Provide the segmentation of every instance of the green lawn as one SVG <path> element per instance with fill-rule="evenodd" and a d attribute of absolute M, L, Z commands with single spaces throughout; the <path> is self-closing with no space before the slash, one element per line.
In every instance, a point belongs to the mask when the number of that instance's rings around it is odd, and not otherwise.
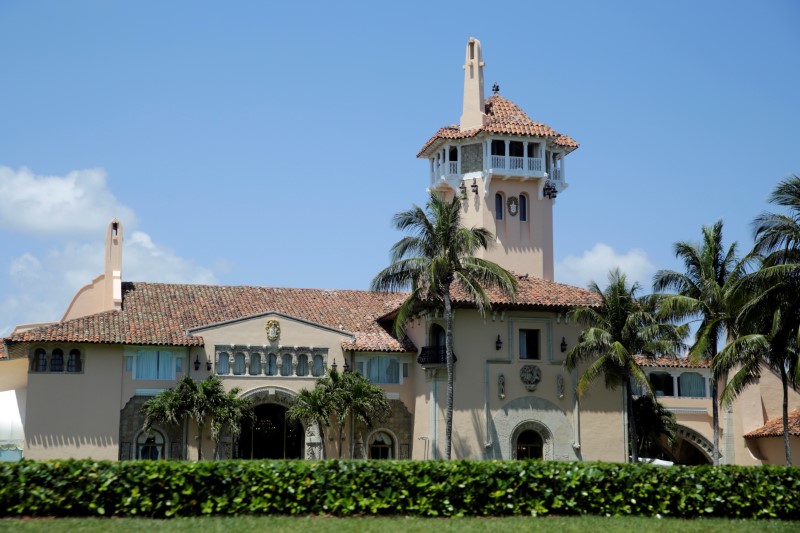
<path fill-rule="evenodd" d="M 313 532 L 358 533 L 396 531 L 410 532 L 463 533 L 554 531 L 560 533 L 601 531 L 605 533 L 625 533 L 653 531 L 690 533 L 729 532 L 786 532 L 798 530 L 798 523 L 761 520 L 698 519 L 694 520 L 664 519 L 637 517 L 553 517 L 531 518 L 516 517 L 504 518 L 469 518 L 435 519 L 392 517 L 366 517 L 344 518 L 316 517 L 258 517 L 245 516 L 239 517 L 184 518 L 169 520 L 133 519 L 0 519 L 0 532 L 28 533 L 68 531 L 72 533 L 154 533 L 214 533 Z"/>

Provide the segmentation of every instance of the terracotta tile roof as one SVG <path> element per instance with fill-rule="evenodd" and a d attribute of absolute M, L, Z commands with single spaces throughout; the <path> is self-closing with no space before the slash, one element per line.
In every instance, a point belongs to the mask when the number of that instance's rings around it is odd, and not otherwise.
<path fill-rule="evenodd" d="M 533 277 L 523 278 L 518 278 L 518 285 L 516 297 L 511 298 L 498 289 L 492 289 L 487 292 L 494 306 L 500 306 L 546 308 L 566 309 L 583 306 L 595 307 L 600 305 L 600 300 L 597 295 L 586 289 L 581 288 Z M 453 301 L 457 303 L 468 303 L 473 300 L 464 292 L 457 288 L 453 293 Z"/>
<path fill-rule="evenodd" d="M 5 343 L 6 339 L 2 338 L 0 338 L 0 360 L 9 358 L 9 356 Z"/>
<path fill-rule="evenodd" d="M 443 127 L 428 140 L 419 152 L 416 157 L 424 157 L 428 149 L 440 139 L 464 139 L 474 137 L 481 133 L 507 134 L 534 137 L 542 137 L 551 139 L 553 143 L 571 150 L 578 148 L 578 143 L 569 137 L 561 134 L 544 123 L 534 121 L 516 105 L 497 93 L 485 101 L 485 112 L 488 118 L 487 123 L 484 127 L 461 132 L 458 125 Z"/>
<path fill-rule="evenodd" d="M 203 346 L 204 342 L 200 332 L 195 336 L 188 330 L 199 327 L 252 316 L 272 311 L 317 323 L 352 334 L 355 339 L 342 342 L 344 350 L 414 352 L 417 348 L 406 338 L 398 340 L 389 331 L 389 322 L 381 319 L 392 314 L 406 297 L 407 293 L 381 293 L 353 290 L 332 290 L 234 286 L 193 285 L 126 282 L 123 286 L 123 307 L 121 311 L 109 311 L 12 334 L 6 341 L 14 343 L 27 342 L 77 342 L 146 345 Z M 598 305 L 600 300 L 588 290 L 539 279 L 519 279 L 519 291 L 515 299 L 509 298 L 498 291 L 488 291 L 495 304 L 509 307 L 563 309 L 584 305 Z M 471 300 L 463 293 L 455 291 L 454 302 L 467 305 Z"/>
<path fill-rule="evenodd" d="M 783 418 L 781 416 L 768 420 L 763 426 L 744 435 L 745 438 L 783 437 Z M 796 409 L 788 413 L 788 428 L 790 436 L 800 436 L 800 409 Z"/>
<path fill-rule="evenodd" d="M 274 311 L 352 333 L 355 337 L 357 345 L 374 350 L 405 351 L 408 347 L 394 338 L 378 323 L 378 319 L 396 309 L 405 298 L 405 294 L 384 294 L 365 291 L 278 288 L 237 286 L 220 286 L 141 283 L 123 283 L 123 309 L 88 316 L 11 335 L 10 342 L 50 341 L 155 345 L 203 346 L 203 337 L 189 334 L 188 329 Z"/>
<path fill-rule="evenodd" d="M 665 357 L 651 358 L 643 356 L 635 356 L 636 362 L 641 366 L 665 368 L 710 368 L 710 362 L 706 360 L 698 361 L 697 363 L 693 363 L 688 357 Z"/>

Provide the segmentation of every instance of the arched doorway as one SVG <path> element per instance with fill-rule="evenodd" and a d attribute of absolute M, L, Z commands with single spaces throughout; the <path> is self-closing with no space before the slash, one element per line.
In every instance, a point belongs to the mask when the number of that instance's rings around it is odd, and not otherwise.
<path fill-rule="evenodd" d="M 516 449 L 516 458 L 520 460 L 529 459 L 542 459 L 543 457 L 544 441 L 541 436 L 537 431 L 530 429 L 521 432 L 517 438 Z"/>
<path fill-rule="evenodd" d="M 298 459 L 303 458 L 304 438 L 304 431 L 302 425 L 298 422 L 290 422 L 286 420 L 286 407 L 276 404 L 268 403 L 255 406 L 253 420 L 245 420 L 242 424 L 242 428 L 237 449 L 237 457 L 245 459 Z"/>
<path fill-rule="evenodd" d="M 166 458 L 165 449 L 165 440 L 163 435 L 159 431 L 151 430 L 146 432 L 141 432 L 136 439 L 136 459 L 145 460 L 157 460 Z"/>
<path fill-rule="evenodd" d="M 395 449 L 395 442 L 391 435 L 386 430 L 380 430 L 375 432 L 369 437 L 368 441 L 369 459 L 392 459 L 396 458 Z"/>

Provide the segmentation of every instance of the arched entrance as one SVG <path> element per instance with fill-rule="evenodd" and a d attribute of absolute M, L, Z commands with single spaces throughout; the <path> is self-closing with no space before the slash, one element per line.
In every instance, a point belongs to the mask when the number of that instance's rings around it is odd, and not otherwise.
<path fill-rule="evenodd" d="M 245 420 L 242 424 L 241 432 L 237 449 L 237 457 L 245 459 L 298 459 L 303 458 L 304 441 L 304 431 L 302 425 L 298 422 L 291 422 L 286 419 L 287 408 L 281 405 L 272 403 L 266 403 L 255 406 L 253 420 Z"/>
<path fill-rule="evenodd" d="M 540 434 L 536 431 L 532 429 L 527 429 L 518 435 L 516 445 L 516 458 L 520 460 L 527 459 L 543 459 L 543 452 L 544 442 Z"/>

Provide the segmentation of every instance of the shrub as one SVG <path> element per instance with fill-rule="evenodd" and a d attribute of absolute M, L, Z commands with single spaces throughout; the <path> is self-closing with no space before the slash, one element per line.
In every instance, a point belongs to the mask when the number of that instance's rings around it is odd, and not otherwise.
<path fill-rule="evenodd" d="M 656 467 L 648 465 L 589 463 L 473 461 L 322 461 L 126 462 L 100 462 L 85 460 L 0 463 L 0 516 L 138 516 L 159 517 L 246 514 L 330 515 L 393 514 L 429 517 L 435 516 L 572 515 L 578 514 L 797 519 L 800 515 L 800 468 L 774 467 Z"/>

